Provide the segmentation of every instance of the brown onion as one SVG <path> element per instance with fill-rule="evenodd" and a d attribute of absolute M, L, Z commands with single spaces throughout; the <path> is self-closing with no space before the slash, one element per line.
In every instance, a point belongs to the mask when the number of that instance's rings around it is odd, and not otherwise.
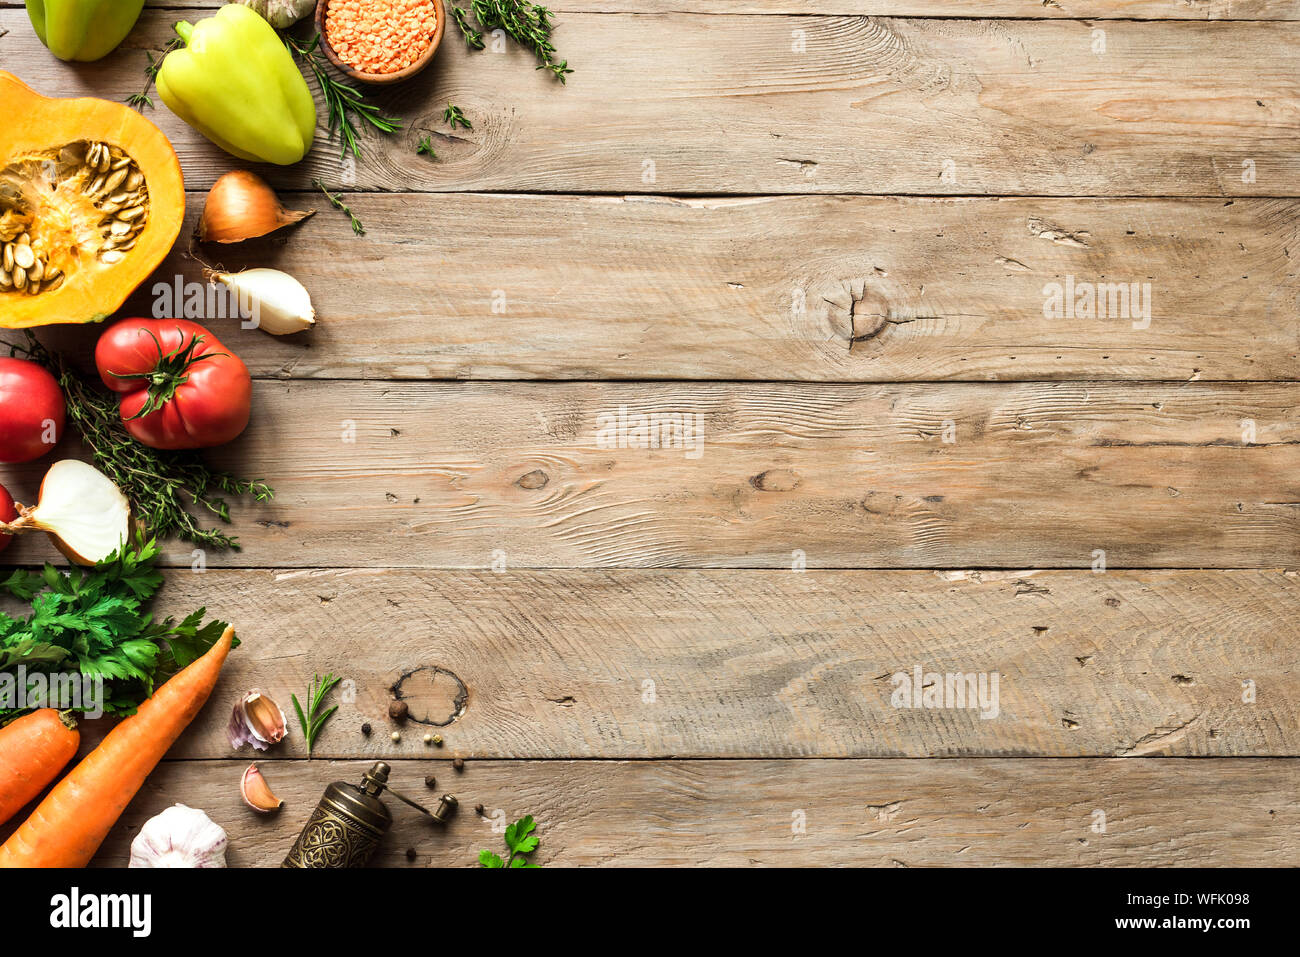
<path fill-rule="evenodd" d="M 286 209 L 266 182 L 254 172 L 236 169 L 221 176 L 209 191 L 198 227 L 198 237 L 202 242 L 235 243 L 266 235 L 285 226 L 298 222 L 314 214 L 315 210 L 301 211 Z"/>

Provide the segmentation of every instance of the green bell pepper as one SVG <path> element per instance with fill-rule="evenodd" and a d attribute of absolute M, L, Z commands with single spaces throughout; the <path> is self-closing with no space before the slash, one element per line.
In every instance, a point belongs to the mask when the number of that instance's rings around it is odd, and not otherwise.
<path fill-rule="evenodd" d="M 36 33 L 43 44 L 58 58 L 65 61 L 95 61 L 113 51 L 125 38 L 139 18 L 145 0 L 26 0 L 26 8 Z"/>
<path fill-rule="evenodd" d="M 183 120 L 221 148 L 241 159 L 287 165 L 300 161 L 309 150 L 316 130 L 316 108 L 306 82 L 281 38 L 265 19 L 248 7 L 229 3 L 211 17 L 194 24 L 182 21 L 174 28 L 186 45 L 166 55 L 156 78 L 157 91 L 166 105 Z"/>

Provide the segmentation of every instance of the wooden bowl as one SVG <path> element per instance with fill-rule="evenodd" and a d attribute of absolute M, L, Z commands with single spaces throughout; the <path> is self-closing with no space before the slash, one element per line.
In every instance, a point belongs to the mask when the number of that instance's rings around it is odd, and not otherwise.
<path fill-rule="evenodd" d="M 441 43 L 446 22 L 446 12 L 443 0 L 433 0 L 436 10 L 436 25 L 429 47 L 419 59 L 400 71 L 389 73 L 372 73 L 361 71 L 342 61 L 330 45 L 326 30 L 326 17 L 330 0 L 318 0 L 315 12 L 315 26 L 320 38 L 319 46 L 330 63 L 350 79 L 369 84 L 392 84 L 408 79 L 423 70 L 433 58 Z"/>

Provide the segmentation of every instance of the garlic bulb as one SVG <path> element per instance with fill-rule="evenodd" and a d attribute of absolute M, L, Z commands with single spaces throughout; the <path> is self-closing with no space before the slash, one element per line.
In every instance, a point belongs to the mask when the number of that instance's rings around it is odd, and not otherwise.
<path fill-rule="evenodd" d="M 131 844 L 130 868 L 226 868 L 225 853 L 228 841 L 226 832 L 200 810 L 177 804 L 148 820 Z"/>
<path fill-rule="evenodd" d="M 236 296 L 239 315 L 247 317 L 260 329 L 273 335 L 288 335 L 311 328 L 315 321 L 315 314 L 308 291 L 297 279 L 279 270 L 268 268 L 253 268 L 234 273 L 211 271 L 207 273 L 208 280 L 225 284 Z"/>
<path fill-rule="evenodd" d="M 282 29 L 298 21 L 314 10 L 317 4 L 315 0 L 235 0 L 240 3 L 251 8 L 265 19 L 275 28 Z"/>

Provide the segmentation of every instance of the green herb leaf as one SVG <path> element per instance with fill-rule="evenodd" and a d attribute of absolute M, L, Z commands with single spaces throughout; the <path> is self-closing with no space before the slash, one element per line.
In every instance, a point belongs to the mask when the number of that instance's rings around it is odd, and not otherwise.
<path fill-rule="evenodd" d="M 487 868 L 504 868 L 504 862 L 500 856 L 488 850 L 485 849 L 480 851 L 479 858 L 480 865 Z"/>
<path fill-rule="evenodd" d="M 342 679 L 331 674 L 322 677 L 314 675 L 307 697 L 308 704 L 305 712 L 295 694 L 290 696 L 307 744 L 309 759 L 314 748 L 314 743 L 322 728 L 338 709 L 337 704 L 324 711 L 321 711 L 325 698 Z"/>
<path fill-rule="evenodd" d="M 460 108 L 450 103 L 449 102 L 443 113 L 443 119 L 454 131 L 458 124 L 466 129 L 472 129 L 471 123 L 464 115 Z"/>
<path fill-rule="evenodd" d="M 503 861 L 497 854 L 485 849 L 480 852 L 479 861 L 481 866 L 498 868 L 503 867 L 513 869 L 538 866 L 527 861 L 526 856 L 536 851 L 540 843 L 539 839 L 534 833 L 537 825 L 533 815 L 527 815 L 507 826 L 503 838 L 510 855 Z"/>
<path fill-rule="evenodd" d="M 322 191 L 332 206 L 342 211 L 349 217 L 354 234 L 358 236 L 364 236 L 366 231 L 361 221 L 343 201 L 341 193 L 337 194 L 331 193 L 320 179 L 314 179 L 311 184 Z"/>
<path fill-rule="evenodd" d="M 337 131 L 340 138 L 342 158 L 350 151 L 356 159 L 361 157 L 356 121 L 367 124 L 385 134 L 391 134 L 403 128 L 401 119 L 383 115 L 378 107 L 366 101 L 360 90 L 335 78 L 330 72 L 323 58 L 317 51 L 321 35 L 317 33 L 306 45 L 288 36 L 283 37 L 286 46 L 306 63 L 314 76 L 326 103 L 328 115 L 328 131 L 332 135 Z"/>
<path fill-rule="evenodd" d="M 417 145 L 416 154 L 427 155 L 436 160 L 438 158 L 432 143 L 431 136 L 426 135 L 421 137 Z"/>

